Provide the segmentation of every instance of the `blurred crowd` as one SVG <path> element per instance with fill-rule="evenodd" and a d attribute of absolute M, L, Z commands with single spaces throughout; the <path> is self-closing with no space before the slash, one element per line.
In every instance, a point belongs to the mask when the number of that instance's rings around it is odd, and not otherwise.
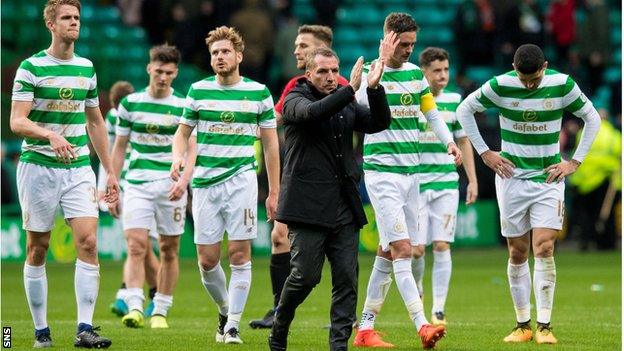
<path fill-rule="evenodd" d="M 621 11 L 621 2 L 605 0 L 466 0 L 457 6 L 453 28 L 457 55 L 454 82 L 464 96 L 477 88 L 480 83 L 472 81 L 466 73 L 470 66 L 488 66 L 498 74 L 509 70 L 515 48 L 524 43 L 533 43 L 545 48 L 550 66 L 573 77 L 595 104 L 603 119 L 601 131 L 584 165 L 568 182 L 569 235 L 579 240 L 581 248 L 614 249 L 619 239 L 614 219 L 619 208 L 621 193 L 621 81 L 608 83 L 604 81 L 605 71 L 614 60 L 610 35 L 621 28 L 611 28 L 609 17 L 610 11 Z M 209 55 L 204 42 L 207 32 L 220 25 L 235 26 L 245 39 L 245 57 L 241 65 L 241 73 L 249 78 L 266 83 L 276 99 L 286 81 L 302 73 L 296 69 L 293 53 L 293 44 L 300 22 L 294 14 L 294 6 L 303 1 L 287 0 L 104 0 L 98 2 L 117 6 L 126 25 L 144 27 L 150 45 L 168 42 L 177 45 L 184 60 L 210 73 Z M 3 146 L 2 155 L 2 205 L 15 204 L 17 200 L 14 184 L 15 150 L 8 150 L 8 159 Z M 582 129 L 582 120 L 565 114 L 561 132 L 561 150 L 564 157 L 572 155 Z M 336 15 L 341 0 L 309 0 L 316 17 L 313 23 L 328 25 L 335 29 L 339 24 Z M 477 118 L 486 141 L 493 149 L 500 148 L 500 134 L 496 116 L 486 112 Z M 481 199 L 494 199 L 494 174 L 481 162 L 477 162 Z M 593 98 L 600 88 L 610 90 L 610 98 L 597 100 Z M 266 190 L 265 176 L 260 174 L 260 201 Z M 468 182 L 462 178 L 462 189 Z M 411 57 L 414 63 L 418 52 Z M 361 145 L 361 139 L 354 143 Z"/>

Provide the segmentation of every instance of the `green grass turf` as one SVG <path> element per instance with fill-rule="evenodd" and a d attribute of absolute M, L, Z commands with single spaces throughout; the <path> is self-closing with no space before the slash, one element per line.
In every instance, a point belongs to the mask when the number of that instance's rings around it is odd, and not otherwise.
<path fill-rule="evenodd" d="M 559 340 L 559 345 L 539 347 L 533 343 L 518 345 L 507 345 L 501 341 L 514 325 L 515 320 L 506 275 L 506 253 L 504 249 L 486 250 L 458 250 L 453 253 L 453 275 L 447 304 L 448 334 L 438 345 L 438 350 L 618 350 L 621 346 L 621 253 L 597 253 L 581 254 L 570 251 L 558 252 L 556 258 L 558 272 L 553 320 L 554 331 Z M 249 320 L 264 315 L 272 300 L 267 258 L 255 258 L 253 265 L 252 288 L 242 322 L 241 334 L 245 343 L 241 345 L 218 345 L 213 341 L 217 318 L 217 310 L 200 283 L 196 265 L 192 259 L 181 262 L 181 273 L 169 319 L 170 329 L 153 331 L 148 328 L 133 330 L 123 327 L 119 319 L 108 311 L 120 281 L 121 262 L 102 262 L 100 292 L 95 315 L 95 325 L 102 325 L 102 334 L 113 339 L 112 348 L 119 350 L 266 350 L 268 330 L 253 330 L 248 327 Z M 289 350 L 327 350 L 327 326 L 329 319 L 330 281 L 326 263 L 322 281 L 298 310 L 289 336 Z M 47 267 L 49 288 L 48 313 L 55 349 L 72 349 L 75 326 L 75 303 L 73 287 L 73 265 L 50 263 Z M 2 263 L 2 326 L 12 326 L 14 350 L 32 347 L 33 327 L 23 289 L 21 264 Z M 377 320 L 377 328 L 386 334 L 385 339 L 397 345 L 397 350 L 421 349 L 419 340 L 405 310 L 394 283 L 382 312 Z M 360 260 L 360 276 L 358 310 L 358 316 L 365 297 L 366 286 L 373 260 L 373 255 L 361 255 Z M 430 279 L 431 257 L 429 252 L 427 259 L 425 310 L 429 319 L 431 299 Z"/>

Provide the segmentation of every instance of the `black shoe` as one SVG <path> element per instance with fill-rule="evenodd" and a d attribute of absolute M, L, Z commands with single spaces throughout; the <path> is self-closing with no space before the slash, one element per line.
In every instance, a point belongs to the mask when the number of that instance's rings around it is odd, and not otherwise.
<path fill-rule="evenodd" d="M 278 337 L 274 337 L 271 333 L 268 338 L 268 344 L 271 351 L 286 351 L 287 347 L 287 340 L 284 336 L 284 338 Z"/>
<path fill-rule="evenodd" d="M 225 333 L 224 338 L 224 343 L 227 344 L 242 344 L 243 342 L 240 336 L 239 330 L 233 327 L 232 327 Z"/>
<path fill-rule="evenodd" d="M 34 343 L 33 348 L 43 348 L 52 347 L 52 340 L 50 334 L 50 332 L 48 328 L 44 328 L 46 329 L 38 333 L 36 331 L 35 335 L 35 339 Z"/>
<path fill-rule="evenodd" d="M 249 322 L 250 327 L 254 329 L 267 329 L 272 328 L 275 314 L 275 309 L 270 309 L 261 320 L 253 320 Z"/>
<path fill-rule="evenodd" d="M 77 334 L 74 344 L 75 347 L 94 348 L 108 348 L 111 344 L 111 340 L 100 336 L 95 332 L 101 328 L 95 326 L 94 328 L 83 331 Z"/>
<path fill-rule="evenodd" d="M 227 316 L 219 314 L 219 323 L 217 328 L 217 332 L 215 336 L 215 341 L 219 343 L 223 342 L 224 340 L 225 333 L 224 328 L 227 322 Z"/>

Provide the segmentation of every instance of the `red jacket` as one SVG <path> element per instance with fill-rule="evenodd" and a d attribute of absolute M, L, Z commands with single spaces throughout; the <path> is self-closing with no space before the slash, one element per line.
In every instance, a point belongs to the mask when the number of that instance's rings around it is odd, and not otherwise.
<path fill-rule="evenodd" d="M 575 18 L 575 0 L 564 0 L 560 1 L 552 1 L 547 17 L 552 35 L 558 45 L 569 45 L 573 43 L 575 39 L 575 31 L 576 27 Z"/>

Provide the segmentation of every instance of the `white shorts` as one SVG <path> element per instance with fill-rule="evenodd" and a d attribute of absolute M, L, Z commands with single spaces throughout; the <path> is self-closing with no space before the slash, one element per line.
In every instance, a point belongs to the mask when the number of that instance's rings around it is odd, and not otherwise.
<path fill-rule="evenodd" d="M 503 237 L 518 237 L 524 235 L 533 228 L 545 228 L 557 230 L 561 230 L 564 216 L 564 194 L 565 186 L 564 182 L 554 183 L 540 183 L 528 180 L 512 178 L 506 179 L 496 176 L 495 182 L 498 204 L 500 212 L 501 228 Z"/>
<path fill-rule="evenodd" d="M 178 200 L 174 201 L 168 200 L 168 194 L 170 189 L 174 183 L 170 178 L 166 178 L 140 184 L 129 184 L 126 186 L 123 200 L 123 226 L 124 230 L 139 228 L 153 231 L 153 224 L 155 219 L 157 233 L 163 235 L 180 235 L 184 233 L 185 217 L 186 213 L 187 197 L 186 193 Z"/>
<path fill-rule="evenodd" d="M 399 174 L 387 172 L 365 171 L 365 183 L 368 195 L 375 212 L 375 216 L 379 234 L 379 239 L 382 250 L 386 252 L 390 250 L 389 244 L 398 240 L 409 239 L 412 246 L 417 244 L 418 219 L 419 185 L 418 174 Z"/>
<path fill-rule="evenodd" d="M 419 226 L 417 240 L 419 245 L 428 245 L 433 241 L 454 242 L 459 196 L 459 190 L 427 190 L 420 193 L 419 220 Z"/>
<path fill-rule="evenodd" d="M 236 175 L 219 184 L 203 188 L 193 188 L 193 206 L 192 210 L 195 226 L 194 243 L 202 245 L 209 245 L 222 242 L 225 230 L 227 231 L 229 240 L 249 240 L 257 238 L 257 202 L 258 192 L 257 177 L 255 171 L 251 170 Z"/>
<path fill-rule="evenodd" d="M 19 161 L 17 169 L 17 185 L 23 220 L 23 229 L 28 231 L 41 232 L 48 232 L 54 228 L 54 221 L 57 209 L 60 205 L 65 219 L 85 217 L 93 217 L 98 218 L 98 206 L 95 174 L 89 166 L 74 168 L 52 168 Z"/>
<path fill-rule="evenodd" d="M 150 229 L 149 230 L 149 234 L 150 238 L 157 240 L 158 238 L 158 232 L 156 226 L 156 221 L 154 220 Z M 109 211 L 108 203 L 103 199 L 99 201 L 99 205 L 100 211 L 106 212 L 110 212 Z M 119 207 L 122 214 L 123 212 L 123 194 L 124 194 L 123 190 L 125 186 L 127 186 L 127 182 L 126 184 L 123 188 L 120 184 L 121 191 L 119 194 Z M 120 219 L 114 218 L 113 217 L 113 221 L 116 221 Z M 123 222 L 122 225 L 123 227 Z"/>

